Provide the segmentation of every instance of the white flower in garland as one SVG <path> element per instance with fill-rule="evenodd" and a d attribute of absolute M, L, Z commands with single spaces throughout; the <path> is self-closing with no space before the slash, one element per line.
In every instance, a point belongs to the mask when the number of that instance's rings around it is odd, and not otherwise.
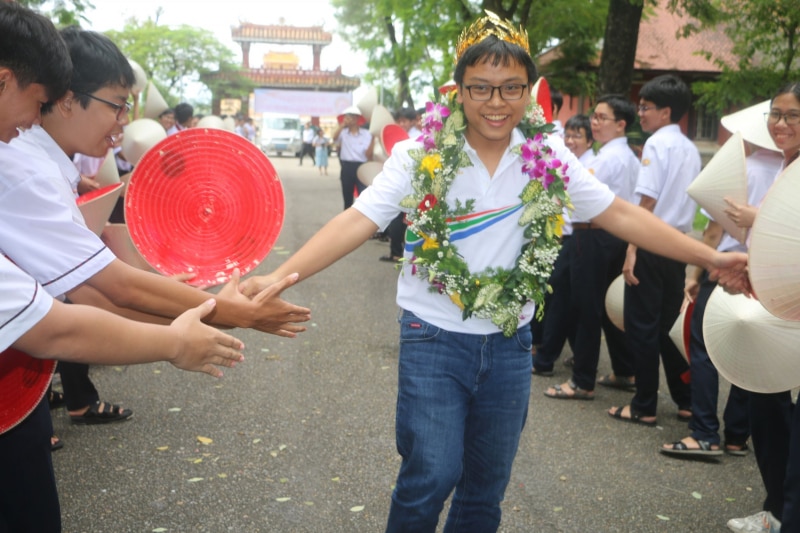
<path fill-rule="evenodd" d="M 450 207 L 446 201 L 448 191 L 459 170 L 472 165 L 464 149 L 465 118 L 454 91 L 446 96 L 448 105 L 428 102 L 422 124 L 424 147 L 410 150 L 409 155 L 416 163 L 412 177 L 413 193 L 402 200 L 401 206 L 413 209 L 406 216 L 410 229 L 422 239 L 422 243 L 415 247 L 412 259 L 412 274 L 430 283 L 432 291 L 447 294 L 461 310 L 464 320 L 470 317 L 489 318 L 509 337 L 516 331 L 523 306 L 532 301 L 539 307 L 538 318 L 543 311 L 544 295 L 551 290 L 547 283 L 560 247 L 563 206 L 570 206 L 566 188 L 566 165 L 556 158 L 552 149 L 544 143 L 547 133 L 552 130 L 552 125 L 546 125 L 541 107 L 532 102 L 519 126 L 527 140 L 511 150 L 521 158 L 522 170 L 531 178 L 519 195 L 523 205 L 519 222 L 527 239 L 512 269 L 492 268 L 479 273 L 472 273 L 450 238 L 450 223 L 460 216 L 472 213 L 474 199 Z"/>

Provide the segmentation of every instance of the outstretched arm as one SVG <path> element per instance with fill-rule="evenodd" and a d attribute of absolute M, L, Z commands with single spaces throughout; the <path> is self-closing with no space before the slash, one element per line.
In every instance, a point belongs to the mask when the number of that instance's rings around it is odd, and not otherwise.
<path fill-rule="evenodd" d="M 215 300 L 209 299 L 196 308 L 186 311 L 168 326 L 155 325 L 132 321 L 89 306 L 64 304 L 55 300 L 47 315 L 12 345 L 16 348 L 38 358 L 56 358 L 66 361 L 112 365 L 146 363 L 164 360 L 181 369 L 207 373 L 218 378 L 223 374 L 217 366 L 230 367 L 243 360 L 241 351 L 244 347 L 241 341 L 202 323 L 201 319 L 214 309 Z"/>
<path fill-rule="evenodd" d="M 665 223 L 648 211 L 616 197 L 611 205 L 592 221 L 616 236 L 648 251 L 679 261 L 700 266 L 711 272 L 713 278 L 718 277 L 724 280 L 732 289 L 749 294 L 751 291 L 747 277 L 747 255 L 742 253 L 720 253 L 701 242 L 678 231 Z"/>
<path fill-rule="evenodd" d="M 253 276 L 244 281 L 241 286 L 242 290 L 245 294 L 253 294 L 269 286 L 273 281 L 284 277 L 291 273 L 298 273 L 300 280 L 307 278 L 329 266 L 355 249 L 368 239 L 377 230 L 378 226 L 359 211 L 351 207 L 332 219 L 310 239 L 293 255 L 273 272 L 266 276 Z"/>

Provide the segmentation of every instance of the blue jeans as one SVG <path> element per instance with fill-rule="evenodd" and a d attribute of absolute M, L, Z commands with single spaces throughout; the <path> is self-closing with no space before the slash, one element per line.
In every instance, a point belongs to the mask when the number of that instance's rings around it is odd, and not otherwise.
<path fill-rule="evenodd" d="M 448 332 L 420 319 L 406 310 L 401 316 L 398 400 L 396 414 L 396 443 L 402 462 L 393 495 L 386 532 L 435 532 L 444 503 L 455 487 L 455 491 L 444 532 L 469 531 L 492 532 L 498 529 L 501 516 L 500 504 L 503 499 L 527 413 L 530 392 L 531 336 L 529 327 L 520 328 L 512 338 L 505 338 L 502 333 L 477 335 Z"/>

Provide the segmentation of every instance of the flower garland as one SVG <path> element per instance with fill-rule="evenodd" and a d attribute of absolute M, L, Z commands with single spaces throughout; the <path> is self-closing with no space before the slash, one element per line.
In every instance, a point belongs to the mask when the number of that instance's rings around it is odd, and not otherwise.
<path fill-rule="evenodd" d="M 409 229 L 423 240 L 415 249 L 411 260 L 412 274 L 430 283 L 432 291 L 447 294 L 462 311 L 463 320 L 472 316 L 491 319 L 509 338 L 517 329 L 523 306 L 532 301 L 538 306 L 537 319 L 542 317 L 545 292 L 552 292 L 548 282 L 560 245 L 563 206 L 571 207 L 566 190 L 568 166 L 557 159 L 552 149 L 543 142 L 554 126 L 545 124 L 541 107 L 532 101 L 520 126 L 527 140 L 511 150 L 522 158 L 522 170 L 531 177 L 519 196 L 523 205 L 519 222 L 526 240 L 512 269 L 491 268 L 479 273 L 473 273 L 450 239 L 451 225 L 458 217 L 473 212 L 474 200 L 470 199 L 463 204 L 457 200 L 455 206 L 447 205 L 446 198 L 451 184 L 457 177 L 461 168 L 473 166 L 464 149 L 463 132 L 466 126 L 463 110 L 456 102 L 456 92 L 452 91 L 446 97 L 447 105 L 428 102 L 422 124 L 422 148 L 411 149 L 408 154 L 416 163 L 412 178 L 413 193 L 402 200 L 401 206 L 412 209 L 406 216 Z"/>

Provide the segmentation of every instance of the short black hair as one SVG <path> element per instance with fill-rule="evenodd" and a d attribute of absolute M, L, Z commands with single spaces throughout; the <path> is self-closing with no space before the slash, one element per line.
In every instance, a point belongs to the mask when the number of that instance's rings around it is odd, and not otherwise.
<path fill-rule="evenodd" d="M 640 98 L 652 102 L 659 108 L 669 107 L 671 111 L 670 116 L 671 123 L 677 123 L 690 108 L 692 98 L 690 89 L 683 80 L 676 76 L 671 74 L 666 74 L 654 78 L 646 83 L 641 89 L 639 94 Z"/>
<path fill-rule="evenodd" d="M 563 105 L 563 96 L 561 92 L 551 87 L 550 88 L 551 106 L 554 113 L 556 109 L 560 110 Z"/>
<path fill-rule="evenodd" d="M 416 110 L 408 107 L 404 107 L 397 110 L 396 113 L 397 116 L 396 119 L 404 119 L 413 121 L 417 119 L 417 114 Z"/>
<path fill-rule="evenodd" d="M 175 106 L 174 113 L 175 119 L 178 124 L 185 124 L 188 120 L 192 118 L 193 114 L 193 106 L 187 103 L 180 103 Z"/>
<path fill-rule="evenodd" d="M 569 129 L 577 131 L 584 130 L 587 139 L 590 143 L 593 142 L 593 138 L 591 128 L 591 123 L 589 117 L 584 114 L 576 114 L 569 118 L 564 125 L 564 131 Z"/>
<path fill-rule="evenodd" d="M 515 44 L 504 41 L 493 35 L 490 35 L 478 43 L 467 48 L 459 59 L 454 72 L 454 80 L 459 87 L 463 84 L 464 76 L 467 67 L 476 65 L 480 62 L 490 63 L 494 66 L 500 65 L 507 66 L 515 63 L 525 67 L 528 77 L 528 84 L 535 82 L 538 78 L 537 70 L 529 51 Z"/>
<path fill-rule="evenodd" d="M 96 32 L 83 30 L 77 26 L 70 26 L 60 31 L 62 37 L 67 45 L 73 66 L 73 73 L 69 88 L 74 93 L 74 97 L 84 109 L 89 105 L 90 99 L 89 95 L 105 87 L 116 85 L 128 88 L 132 87 L 135 82 L 135 76 L 129 62 L 116 45 L 106 36 Z M 52 105 L 43 106 L 42 113 L 48 112 Z"/>
<path fill-rule="evenodd" d="M 635 122 L 637 114 L 635 104 L 621 94 L 606 94 L 597 99 L 597 104 L 604 103 L 608 105 L 612 110 L 614 114 L 614 119 L 618 121 L 623 119 L 626 123 L 624 131 L 629 132 Z"/>
<path fill-rule="evenodd" d="M 173 115 L 174 118 L 174 113 L 173 109 L 169 108 L 168 108 L 166 109 L 160 113 L 159 112 L 158 118 L 161 118 L 169 114 Z"/>
<path fill-rule="evenodd" d="M 33 82 L 45 86 L 48 101 L 55 101 L 62 97 L 68 89 L 72 73 L 72 62 L 66 46 L 52 22 L 46 18 L 14 2 L 0 1 L 0 65 L 13 71 L 19 85 L 22 90 Z"/>

